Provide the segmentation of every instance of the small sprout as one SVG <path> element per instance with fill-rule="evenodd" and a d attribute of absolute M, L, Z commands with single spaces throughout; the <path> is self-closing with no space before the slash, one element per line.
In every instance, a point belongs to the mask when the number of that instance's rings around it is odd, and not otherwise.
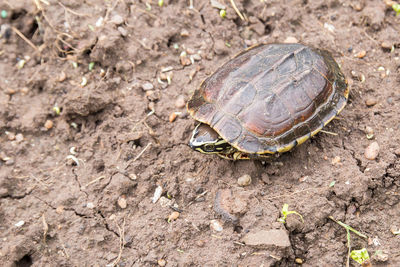
<path fill-rule="evenodd" d="M 24 66 L 26 62 L 26 60 L 22 59 L 18 61 L 17 66 L 18 69 L 22 69 Z"/>
<path fill-rule="evenodd" d="M 1 10 L 1 18 L 5 19 L 6 17 L 7 19 L 8 13 L 6 10 Z"/>
<path fill-rule="evenodd" d="M 225 42 L 225 44 L 229 49 L 231 46 L 232 45 L 228 42 Z"/>
<path fill-rule="evenodd" d="M 100 76 L 103 77 L 104 77 L 106 73 L 104 69 L 101 69 L 100 72 Z"/>
<path fill-rule="evenodd" d="M 82 87 L 86 86 L 88 81 L 87 82 L 87 78 L 83 76 L 82 78 L 81 85 L 80 83 L 81 87 Z"/>
<path fill-rule="evenodd" d="M 76 69 L 78 67 L 78 63 L 74 61 L 71 62 L 73 67 L 74 68 Z"/>
<path fill-rule="evenodd" d="M 72 155 L 69 155 L 65 158 L 68 159 L 69 159 L 75 162 L 76 166 L 79 166 L 79 161 L 76 157 Z"/>
<path fill-rule="evenodd" d="M 89 24 L 88 23 L 88 28 L 93 32 L 95 32 L 95 29 L 93 25 Z"/>
<path fill-rule="evenodd" d="M 88 66 L 89 71 L 92 71 L 94 67 L 95 63 L 94 62 L 90 62 Z"/>
<path fill-rule="evenodd" d="M 185 253 L 184 252 L 183 250 L 178 248 L 177 251 L 181 253 Z"/>
<path fill-rule="evenodd" d="M 167 221 L 168 221 L 169 224 L 171 221 L 175 221 L 180 215 L 180 213 L 176 211 L 172 212 L 169 216 Z"/>
<path fill-rule="evenodd" d="M 147 11 L 151 11 L 151 9 L 152 9 L 150 4 L 146 2 L 146 9 Z"/>
<path fill-rule="evenodd" d="M 332 216 L 327 217 L 332 220 L 338 224 L 346 229 L 347 244 L 348 250 L 347 262 L 346 266 L 349 266 L 349 261 L 351 254 L 351 240 L 350 231 L 365 239 L 367 239 L 369 238 L 365 235 L 359 232 L 350 226 L 340 221 L 336 221 Z M 369 266 L 371 265 L 362 265 L 366 267 Z"/>
<path fill-rule="evenodd" d="M 174 43 L 173 46 L 174 49 L 177 50 L 179 49 L 179 44 L 178 43 Z"/>
<path fill-rule="evenodd" d="M 333 187 L 335 185 L 336 181 L 332 181 L 329 185 L 329 187 Z"/>
<path fill-rule="evenodd" d="M 78 127 L 77 123 L 73 122 L 69 125 L 71 125 L 71 127 L 75 128 L 73 129 L 78 129 Z"/>
<path fill-rule="evenodd" d="M 367 266 L 369 265 L 365 265 L 367 261 L 368 263 L 370 259 L 368 252 L 366 248 L 362 248 L 361 250 L 352 250 L 350 254 L 350 257 L 357 262 L 363 266 Z"/>
<path fill-rule="evenodd" d="M 284 223 L 282 224 L 286 223 L 286 219 L 289 214 L 294 214 L 298 215 L 303 223 L 304 223 L 304 221 L 302 215 L 295 211 L 289 211 L 288 208 L 288 204 L 285 203 L 282 208 L 281 212 L 282 214 L 282 218 L 281 216 L 278 220 L 278 222 Z"/>
<path fill-rule="evenodd" d="M 221 18 L 225 18 L 226 16 L 226 10 L 225 9 L 221 9 L 219 13 L 219 14 Z"/>
<path fill-rule="evenodd" d="M 56 105 L 54 107 L 53 105 L 53 110 L 56 115 L 59 116 L 61 112 L 60 108 Z"/>
<path fill-rule="evenodd" d="M 163 6 L 164 2 L 164 0 L 159 0 L 158 2 L 158 6 L 161 7 Z"/>
<path fill-rule="evenodd" d="M 396 4 L 398 3 L 394 4 L 393 3 L 392 7 L 395 12 L 396 12 L 396 16 L 398 16 L 400 13 L 400 4 Z"/>
<path fill-rule="evenodd" d="M 78 153 L 74 150 L 76 150 L 76 147 L 72 146 L 74 147 L 71 147 L 69 151 L 71 155 L 75 155 Z"/>

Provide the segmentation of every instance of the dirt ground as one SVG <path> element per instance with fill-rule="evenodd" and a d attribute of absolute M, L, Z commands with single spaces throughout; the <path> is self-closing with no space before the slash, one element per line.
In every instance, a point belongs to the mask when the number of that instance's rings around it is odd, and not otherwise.
<path fill-rule="evenodd" d="M 45 0 L 2 0 L 0 52 L 0 262 L 5 266 L 291 266 L 301 263 L 305 266 L 346 266 L 348 249 L 345 229 L 331 220 L 330 216 L 347 224 L 368 236 L 368 241 L 351 233 L 352 249 L 368 248 L 374 266 L 400 266 L 400 236 L 394 233 L 400 229 L 400 148 L 400 54 L 400 18 L 384 1 L 304 0 L 234 1 L 245 19 L 241 19 L 227 0 L 218 2 L 226 9 L 226 17 L 222 19 L 217 1 L 193 0 L 193 9 L 189 1 L 165 0 L 160 8 L 157 1 L 107 0 L 67 1 Z M 331 51 L 342 68 L 351 88 L 349 103 L 339 117 L 314 138 L 271 162 L 247 161 L 231 161 L 194 152 L 187 144 L 195 124 L 183 105 L 203 79 L 238 52 L 254 44 L 291 41 L 299 42 Z M 285 225 L 277 221 L 284 203 L 304 217 L 304 224 L 297 215 L 290 214 Z M 366 148 L 374 142 L 379 145 L 379 154 L 368 160 L 364 155 Z M 247 174 L 252 178 L 250 186 L 238 186 L 238 178 Z M 155 202 L 155 192 L 161 192 L 161 198 Z M 350 266 L 360 266 L 351 259 Z"/>

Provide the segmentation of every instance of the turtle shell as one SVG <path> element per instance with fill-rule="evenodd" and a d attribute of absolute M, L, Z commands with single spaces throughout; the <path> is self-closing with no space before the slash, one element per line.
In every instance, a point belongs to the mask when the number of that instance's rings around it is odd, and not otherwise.
<path fill-rule="evenodd" d="M 329 52 L 299 44 L 268 44 L 252 47 L 240 53 L 216 70 L 214 74 L 204 80 L 188 102 L 187 107 L 193 118 L 212 127 L 219 135 L 239 151 L 251 154 L 273 154 L 279 152 L 284 152 L 303 142 L 318 132 L 338 114 L 345 106 L 349 93 L 345 79 L 338 65 Z"/>

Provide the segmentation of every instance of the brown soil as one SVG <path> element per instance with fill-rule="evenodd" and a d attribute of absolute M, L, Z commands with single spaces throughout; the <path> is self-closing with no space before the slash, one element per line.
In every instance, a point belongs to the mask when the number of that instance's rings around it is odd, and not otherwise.
<path fill-rule="evenodd" d="M 331 216 L 368 235 L 368 241 L 352 234 L 352 249 L 367 248 L 371 256 L 379 250 L 389 258 L 372 259 L 374 265 L 400 266 L 400 238 L 391 232 L 400 229 L 400 155 L 399 26 L 400 19 L 384 1 L 305 0 L 301 1 L 235 1 L 238 8 L 249 20 L 242 21 L 227 0 L 221 1 L 228 9 L 224 20 L 209 1 L 194 0 L 194 9 L 189 9 L 189 1 L 166 0 L 161 8 L 155 0 L 143 1 L 57 1 L 5 0 L 0 5 L 0 9 L 8 11 L 8 17 L 1 18 L 0 67 L 0 259 L 4 266 L 149 266 L 251 266 L 292 266 L 301 259 L 304 266 L 344 266 L 347 258 L 346 231 L 327 217 Z M 348 107 L 325 129 L 336 134 L 321 133 L 301 146 L 273 161 L 265 164 L 255 161 L 230 161 L 192 151 L 187 145 L 194 123 L 182 105 L 182 97 L 186 100 L 205 77 L 236 53 L 253 44 L 263 42 L 282 42 L 294 36 L 299 42 L 330 50 L 341 65 L 352 89 Z M 259 231 L 267 235 L 274 229 L 277 234 L 289 234 L 290 246 L 280 250 L 275 247 L 247 245 L 245 235 Z M 296 215 L 289 215 L 286 224 L 277 222 L 284 202 L 304 217 L 304 225 Z M 381 150 L 375 160 L 367 160 L 364 154 L 365 148 L 376 140 Z M 252 176 L 251 185 L 241 188 L 236 180 L 245 174 Z M 226 195 L 222 200 L 214 211 L 214 200 L 218 189 Z M 162 198 L 153 204 L 152 199 L 157 187 L 162 188 Z M 372 127 L 374 137 L 368 140 L 366 127 Z M 180 213 L 178 218 L 167 219 L 175 210 Z M 223 227 L 222 232 L 214 231 L 218 221 Z M 355 57 L 360 51 L 367 51 L 364 58 Z M 89 70 L 89 62 L 95 62 L 93 69 Z M 165 76 L 172 77 L 169 86 Z M 60 115 L 56 114 L 54 107 L 59 107 Z"/>

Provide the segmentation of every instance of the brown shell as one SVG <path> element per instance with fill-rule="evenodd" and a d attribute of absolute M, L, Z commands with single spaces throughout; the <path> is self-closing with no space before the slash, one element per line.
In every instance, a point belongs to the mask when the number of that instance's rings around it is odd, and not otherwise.
<path fill-rule="evenodd" d="M 233 146 L 242 152 L 263 154 L 268 153 L 284 152 L 303 142 L 316 133 L 339 113 L 345 105 L 348 97 L 348 91 L 345 79 L 333 57 L 327 51 L 316 49 L 300 44 L 269 44 L 253 47 L 239 54 L 219 68 L 216 72 L 206 79 L 194 93 L 187 106 L 190 114 L 198 121 L 208 124 Z"/>

